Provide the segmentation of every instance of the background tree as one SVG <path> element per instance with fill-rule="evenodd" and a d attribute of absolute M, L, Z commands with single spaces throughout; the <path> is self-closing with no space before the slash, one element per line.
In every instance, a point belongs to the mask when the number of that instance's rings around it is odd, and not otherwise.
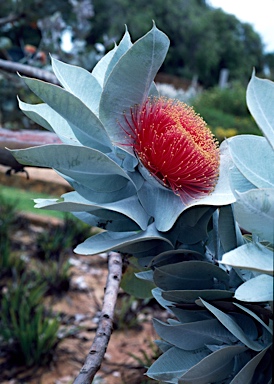
<path fill-rule="evenodd" d="M 211 78 L 217 80 L 220 71 L 223 67 L 229 69 L 231 78 L 246 83 L 249 79 L 254 66 L 259 73 L 263 70 L 264 55 L 263 52 L 263 44 L 260 35 L 256 32 L 250 24 L 240 22 L 235 16 L 224 13 L 220 8 L 215 10 L 211 10 L 208 15 L 208 27 L 211 26 L 214 32 L 214 40 L 212 41 L 213 47 L 215 42 L 217 60 L 212 68 Z M 200 71 L 202 71 L 201 64 L 200 65 Z"/>
<path fill-rule="evenodd" d="M 265 55 L 265 68 L 267 73 L 269 77 L 270 78 L 274 79 L 274 52 L 271 52 Z"/>
<path fill-rule="evenodd" d="M 215 9 L 209 6 L 206 1 L 175 0 L 169 3 L 163 0 L 154 0 L 148 3 L 144 0 L 137 0 L 133 2 L 126 0 L 93 0 L 95 16 L 92 23 L 92 32 L 88 38 L 92 45 L 99 40 L 104 42 L 111 37 L 116 40 L 120 38 L 124 31 L 124 23 L 128 26 L 134 40 L 146 32 L 151 26 L 151 20 L 155 20 L 158 27 L 165 31 L 171 41 L 170 49 L 161 71 L 190 79 L 196 74 L 200 82 L 206 87 L 218 84 L 220 69 L 225 68 L 230 69 L 230 80 L 239 80 L 246 84 L 250 77 L 252 67 L 256 67 L 258 72 L 262 71 L 264 58 L 262 41 L 260 37 L 249 24 L 240 22 L 235 16 L 227 14 L 220 9 Z"/>
<path fill-rule="evenodd" d="M 49 53 L 61 60 L 91 69 L 97 61 L 95 48 L 86 44 L 86 38 L 91 29 L 91 19 L 93 15 L 93 9 L 91 0 L 57 0 L 53 2 L 48 0 L 41 2 L 37 0 L 8 0 L 0 3 L 0 59 L 12 61 L 37 67 L 48 68 L 49 60 Z M 28 91 L 17 75 L 4 72 L 0 72 L 0 124 L 10 128 L 24 127 L 30 128 L 28 120 L 23 117 L 17 106 L 16 96 L 29 97 Z M 63 34 L 67 32 L 73 41 L 73 49 L 69 52 L 65 51 L 63 45 Z"/>
<path fill-rule="evenodd" d="M 91 29 L 91 20 L 94 14 L 91 0 L 58 0 L 54 2 L 50 1 L 27 0 L 26 1 L 18 0 L 17 2 L 9 1 L 0 4 L 0 10 L 2 17 L 0 20 L 0 41 L 9 39 L 11 47 L 8 50 L 8 57 L 16 61 L 26 61 L 24 46 L 33 45 L 36 49 L 43 50 L 47 53 L 49 52 L 61 58 L 74 61 L 81 65 L 93 67 L 96 61 L 93 47 L 86 46 L 86 39 Z M 66 31 L 73 40 L 73 48 L 69 54 L 63 48 L 63 36 Z M 1 48 L 0 57 L 6 56 L 6 54 Z M 15 50 L 18 52 L 17 56 L 13 54 Z M 92 56 L 89 55 L 92 50 Z"/>

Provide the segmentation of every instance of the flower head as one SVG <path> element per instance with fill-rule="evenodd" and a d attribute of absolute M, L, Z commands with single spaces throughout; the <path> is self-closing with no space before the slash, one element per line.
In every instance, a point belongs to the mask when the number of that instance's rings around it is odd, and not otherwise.
<path fill-rule="evenodd" d="M 173 190 L 175 194 L 179 195 L 185 204 L 191 199 L 199 198 L 212 192 L 217 181 L 219 170 L 219 149 L 216 141 L 203 119 L 194 112 L 192 108 L 181 102 L 161 97 L 162 98 L 150 98 L 142 105 L 131 108 L 130 117 L 125 117 L 126 123 L 125 131 L 128 137 L 130 145 L 141 163 L 162 185 Z"/>

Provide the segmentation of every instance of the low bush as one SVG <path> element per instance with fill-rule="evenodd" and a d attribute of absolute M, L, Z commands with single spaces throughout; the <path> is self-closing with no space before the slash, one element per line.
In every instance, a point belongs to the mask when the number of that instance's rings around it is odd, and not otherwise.
<path fill-rule="evenodd" d="M 16 202 L 7 199 L 0 193 L 0 274 L 1 282 L 3 277 L 9 277 L 16 273 L 16 272 L 20 274 L 24 268 L 24 261 L 14 255 L 11 251 L 11 241 L 10 236 L 14 228 L 16 221 L 16 208 L 17 210 Z M 0 289 L 2 285 L 0 282 Z"/>
<path fill-rule="evenodd" d="M 196 112 L 200 114 L 210 127 L 217 138 L 221 141 L 226 137 L 238 134 L 250 134 L 261 135 L 261 132 L 249 112 L 246 105 L 246 92 L 245 88 L 238 84 L 234 84 L 232 87 L 223 89 L 216 87 L 205 91 L 198 95 L 199 96 L 192 101 L 192 104 Z"/>
<path fill-rule="evenodd" d="M 46 294 L 51 294 L 59 295 L 64 292 L 68 291 L 70 287 L 71 271 L 71 265 L 67 257 L 60 257 L 58 261 L 49 259 L 42 263 L 41 261 L 38 265 L 38 267 L 35 273 L 35 279 L 40 282 L 45 282 L 47 286 Z"/>
<path fill-rule="evenodd" d="M 47 282 L 47 294 L 59 294 L 69 289 L 71 274 L 71 265 L 68 259 L 71 251 L 78 242 L 83 240 L 90 235 L 90 227 L 83 223 L 72 218 L 70 214 L 64 217 L 64 223 L 60 226 L 53 226 L 48 230 L 46 230 L 39 234 L 36 241 L 37 245 L 37 250 L 36 255 L 39 259 L 36 270 L 36 280 Z"/>
<path fill-rule="evenodd" d="M 0 337 L 11 357 L 14 365 L 23 364 L 27 366 L 31 366 L 35 364 L 41 365 L 50 359 L 54 348 L 58 342 L 58 337 L 57 333 L 60 324 L 58 320 L 45 315 L 45 309 L 42 304 L 42 300 L 47 288 L 45 284 L 38 284 L 35 282 L 31 282 L 28 275 L 24 274 L 21 278 L 14 283 L 7 286 L 0 303 Z"/>
<path fill-rule="evenodd" d="M 85 240 L 90 234 L 90 226 L 89 226 L 78 220 L 73 219 L 70 215 L 65 216 L 63 225 L 59 226 L 53 226 L 48 230 L 41 233 L 37 238 L 37 256 L 42 260 L 47 260 L 51 259 L 57 261 L 66 253 L 80 242 Z"/>

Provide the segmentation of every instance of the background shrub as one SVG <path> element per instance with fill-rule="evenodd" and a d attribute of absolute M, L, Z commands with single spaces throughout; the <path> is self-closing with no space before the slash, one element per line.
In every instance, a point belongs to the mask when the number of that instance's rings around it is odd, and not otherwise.
<path fill-rule="evenodd" d="M 219 140 L 222 141 L 224 137 L 229 137 L 238 134 L 250 134 L 261 135 L 261 132 L 249 112 L 246 105 L 246 91 L 244 87 L 237 83 L 230 86 L 232 87 L 222 89 L 218 87 L 214 87 L 199 94 L 192 102 L 192 104 L 196 112 L 200 114 L 210 127 Z"/>
<path fill-rule="evenodd" d="M 42 304 L 43 297 L 47 288 L 45 284 L 37 284 L 37 282 L 29 281 L 28 275 L 26 273 L 14 283 L 7 286 L 0 303 L 0 339 L 5 347 L 9 354 L 15 364 L 24 364 L 29 367 L 35 364 L 40 365 L 47 361 L 51 358 L 53 349 L 58 344 L 58 331 L 60 323 L 57 317 L 53 319 L 46 315 L 44 306 Z"/>

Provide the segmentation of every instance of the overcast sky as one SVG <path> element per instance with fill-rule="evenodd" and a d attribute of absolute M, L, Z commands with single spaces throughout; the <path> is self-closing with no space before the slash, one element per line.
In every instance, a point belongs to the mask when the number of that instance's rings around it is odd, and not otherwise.
<path fill-rule="evenodd" d="M 230 13 L 235 15 L 239 20 L 252 24 L 256 32 L 260 34 L 265 45 L 265 52 L 274 52 L 274 0 L 208 0 L 208 4 L 212 5 L 214 7 L 218 8 L 222 8 L 226 13 Z"/>

